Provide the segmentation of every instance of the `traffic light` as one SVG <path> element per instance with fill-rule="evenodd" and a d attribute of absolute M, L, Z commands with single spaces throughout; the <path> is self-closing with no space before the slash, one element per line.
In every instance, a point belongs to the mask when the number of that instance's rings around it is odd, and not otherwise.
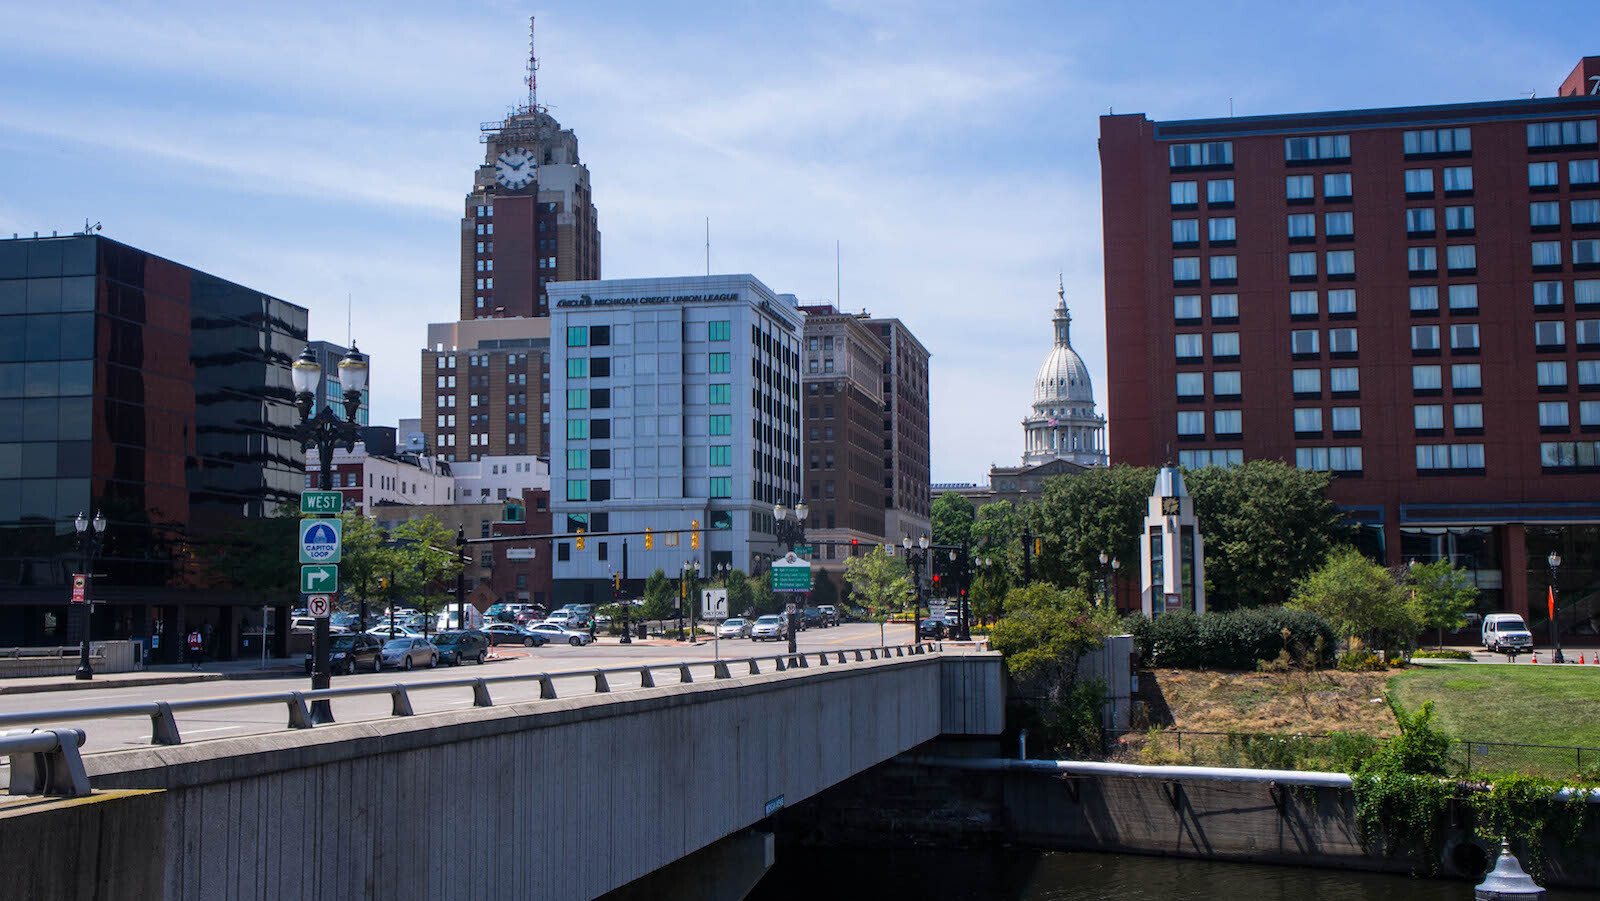
<path fill-rule="evenodd" d="M 940 579 L 940 575 L 935 572 L 932 576 L 932 582 L 936 587 Z"/>
<path fill-rule="evenodd" d="M 619 572 L 613 575 L 613 602 L 620 602 L 623 596 L 622 587 L 622 578 Z"/>
<path fill-rule="evenodd" d="M 387 590 L 389 586 L 389 579 L 386 577 L 379 577 L 379 584 L 380 590 Z"/>
<path fill-rule="evenodd" d="M 691 520 L 690 545 L 691 549 L 699 549 L 700 545 L 700 538 L 699 531 L 700 521 L 696 520 Z"/>
<path fill-rule="evenodd" d="M 584 529 L 578 529 L 576 533 L 576 548 L 580 551 L 584 550 L 585 546 Z"/>
<path fill-rule="evenodd" d="M 653 530 L 647 527 L 645 530 L 644 541 L 644 547 L 648 550 L 653 549 Z"/>
<path fill-rule="evenodd" d="M 1042 538 L 1036 537 L 1034 540 L 1034 554 L 1040 556 L 1043 554 L 1043 542 Z"/>

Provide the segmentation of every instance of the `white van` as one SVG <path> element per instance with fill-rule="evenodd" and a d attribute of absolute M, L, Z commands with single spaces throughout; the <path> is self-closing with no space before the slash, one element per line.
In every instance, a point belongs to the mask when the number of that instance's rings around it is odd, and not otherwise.
<path fill-rule="evenodd" d="M 1485 615 L 1481 629 L 1482 644 L 1484 648 L 1497 653 L 1512 650 L 1526 652 L 1532 649 L 1532 636 L 1525 622 L 1519 614 L 1502 614 Z"/>

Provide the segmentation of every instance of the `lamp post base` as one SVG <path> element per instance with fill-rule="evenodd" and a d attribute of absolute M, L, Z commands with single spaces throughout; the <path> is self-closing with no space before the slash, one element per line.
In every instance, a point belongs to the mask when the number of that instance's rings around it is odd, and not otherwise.
<path fill-rule="evenodd" d="M 322 725 L 335 722 L 331 709 L 330 701 L 326 699 L 319 699 L 312 702 L 309 709 L 309 720 L 314 725 Z"/>

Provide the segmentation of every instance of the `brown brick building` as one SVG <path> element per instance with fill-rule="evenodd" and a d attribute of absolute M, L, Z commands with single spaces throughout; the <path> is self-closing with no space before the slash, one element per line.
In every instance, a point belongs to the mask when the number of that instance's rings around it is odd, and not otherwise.
<path fill-rule="evenodd" d="M 1246 459 L 1277 459 L 1337 474 L 1332 495 L 1361 527 L 1364 548 L 1389 564 L 1449 557 L 1472 571 L 1483 594 L 1482 610 L 1507 609 L 1545 620 L 1546 554 L 1561 552 L 1562 630 L 1594 633 L 1594 584 L 1600 570 L 1600 313 L 1600 97 L 1589 95 L 1600 57 L 1581 61 L 1555 98 L 1157 123 L 1135 114 L 1101 117 L 1101 151 L 1112 462 L 1230 466 Z"/>

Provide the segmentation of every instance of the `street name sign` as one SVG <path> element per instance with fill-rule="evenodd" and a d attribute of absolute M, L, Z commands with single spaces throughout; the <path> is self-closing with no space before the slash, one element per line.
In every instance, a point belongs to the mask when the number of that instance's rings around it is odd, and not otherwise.
<path fill-rule="evenodd" d="M 809 545 L 797 545 L 793 548 L 796 555 L 808 558 L 814 557 L 813 547 Z"/>
<path fill-rule="evenodd" d="M 301 514 L 337 514 L 342 512 L 342 493 L 338 491 L 304 491 L 301 496 Z"/>
<path fill-rule="evenodd" d="M 301 593 L 307 594 L 330 593 L 337 589 L 338 583 L 338 566 L 331 564 L 301 565 Z"/>
<path fill-rule="evenodd" d="M 782 558 L 773 561 L 771 565 L 772 590 L 776 592 L 808 592 L 812 590 L 812 583 L 810 563 L 791 551 Z"/>
<path fill-rule="evenodd" d="M 536 548 L 508 548 L 505 553 L 506 559 L 511 561 L 528 560 L 536 559 Z"/>
<path fill-rule="evenodd" d="M 329 595 L 323 594 L 315 594 L 308 597 L 307 606 L 309 615 L 315 618 L 326 618 L 330 615 L 331 599 Z"/>
<path fill-rule="evenodd" d="M 307 519 L 301 521 L 299 535 L 299 560 L 302 564 L 341 563 L 342 538 L 342 519 Z"/>

